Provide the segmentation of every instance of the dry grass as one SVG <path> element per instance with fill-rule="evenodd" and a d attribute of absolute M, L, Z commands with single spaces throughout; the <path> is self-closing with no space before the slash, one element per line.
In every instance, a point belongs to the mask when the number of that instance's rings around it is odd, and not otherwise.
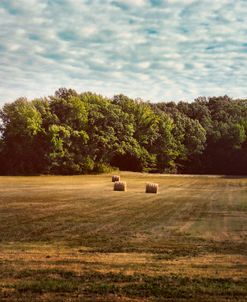
<path fill-rule="evenodd" d="M 112 185 L 109 181 L 109 175 L 61 177 L 46 176 L 38 177 L 0 177 L 0 301 L 165 301 L 231 301 L 247 301 L 247 295 L 247 178 L 242 178 L 165 176 L 130 173 L 120 173 L 129 182 L 128 191 L 123 194 L 112 191 Z M 159 194 L 144 194 L 143 188 L 147 182 L 159 182 Z"/>

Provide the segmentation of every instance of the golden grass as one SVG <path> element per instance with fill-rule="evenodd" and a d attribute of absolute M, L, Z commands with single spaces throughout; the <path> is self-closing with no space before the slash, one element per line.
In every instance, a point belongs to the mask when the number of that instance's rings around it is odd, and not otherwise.
<path fill-rule="evenodd" d="M 161 275 L 167 275 L 181 273 L 187 277 L 204 277 L 213 278 L 216 276 L 219 278 L 245 278 L 247 266 L 247 255 L 235 254 L 223 254 L 209 253 L 206 255 L 199 255 L 190 257 L 186 256 L 178 257 L 174 259 L 167 259 L 159 258 L 155 253 L 147 253 L 127 252 L 123 253 L 105 252 L 97 252 L 93 253 L 85 247 L 70 248 L 62 246 L 43 244 L 24 244 L 15 246 L 14 250 L 12 245 L 2 245 L 1 259 L 5 261 L 6 267 L 10 267 L 17 272 L 24 270 L 61 269 L 77 272 L 79 274 L 87 272 L 96 271 L 104 273 L 110 272 L 119 273 L 121 272 L 127 275 L 136 273 L 143 274 L 150 276 Z"/>
<path fill-rule="evenodd" d="M 231 301 L 233 296 L 235 301 L 246 301 L 247 297 L 246 277 L 247 265 L 247 178 L 204 177 L 200 176 L 189 177 L 181 176 L 153 175 L 121 172 L 120 176 L 128 181 L 128 191 L 123 194 L 118 194 L 112 190 L 112 185 L 109 181 L 110 175 L 89 176 L 0 177 L 0 301 L 149 301 L 181 301 L 209 301 Z M 147 182 L 159 183 L 159 194 L 146 194 L 143 190 Z"/>

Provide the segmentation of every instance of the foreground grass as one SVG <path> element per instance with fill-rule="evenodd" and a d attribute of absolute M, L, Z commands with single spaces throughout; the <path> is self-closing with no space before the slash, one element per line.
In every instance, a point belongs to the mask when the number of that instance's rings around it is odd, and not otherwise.
<path fill-rule="evenodd" d="M 199 177 L 186 177 L 122 173 L 122 179 L 127 180 L 128 192 L 113 192 L 109 175 L 93 176 L 53 177 L 0 177 L 0 301 L 199 301 L 247 301 L 247 178 Z M 143 193 L 147 181 L 153 181 L 160 184 L 160 193 L 156 195 Z"/>

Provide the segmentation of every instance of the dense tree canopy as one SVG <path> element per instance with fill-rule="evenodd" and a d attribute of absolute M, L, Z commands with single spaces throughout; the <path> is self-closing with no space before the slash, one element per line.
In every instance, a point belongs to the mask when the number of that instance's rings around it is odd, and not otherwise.
<path fill-rule="evenodd" d="M 19 98 L 15 102 L 4 105 L 0 112 L 0 174 L 39 174 L 43 173 L 62 174 L 70 174 L 93 173 L 109 171 L 113 167 L 117 167 L 122 170 L 181 173 L 247 174 L 247 100 L 233 100 L 226 96 L 208 98 L 200 97 L 191 103 L 185 102 L 151 103 L 140 100 L 134 100 L 123 95 L 117 95 L 111 99 L 89 92 L 79 94 L 75 90 L 62 88 L 49 98 L 36 99 L 29 101 L 25 98 Z"/>

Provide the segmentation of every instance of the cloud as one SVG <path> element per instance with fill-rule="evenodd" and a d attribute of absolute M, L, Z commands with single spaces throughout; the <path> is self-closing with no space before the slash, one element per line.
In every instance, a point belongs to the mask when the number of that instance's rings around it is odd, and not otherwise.
<path fill-rule="evenodd" d="M 191 100 L 200 95 L 213 95 L 228 94 L 233 97 L 246 97 L 247 91 L 246 81 L 247 57 L 247 47 L 246 40 L 247 26 L 245 20 L 247 5 L 246 0 L 201 0 L 97 0 L 1 0 L 0 5 L 0 80 L 0 102 L 12 101 L 20 96 L 26 96 L 30 98 L 52 94 L 58 88 L 63 86 L 75 88 L 79 91 L 91 90 L 109 96 L 119 93 L 124 93 L 132 97 L 140 97 L 154 101 L 165 100 Z"/>
<path fill-rule="evenodd" d="M 135 6 L 143 6 L 147 4 L 147 0 L 123 0 L 118 2 L 121 3 L 121 2 L 130 6 L 134 5 Z"/>

